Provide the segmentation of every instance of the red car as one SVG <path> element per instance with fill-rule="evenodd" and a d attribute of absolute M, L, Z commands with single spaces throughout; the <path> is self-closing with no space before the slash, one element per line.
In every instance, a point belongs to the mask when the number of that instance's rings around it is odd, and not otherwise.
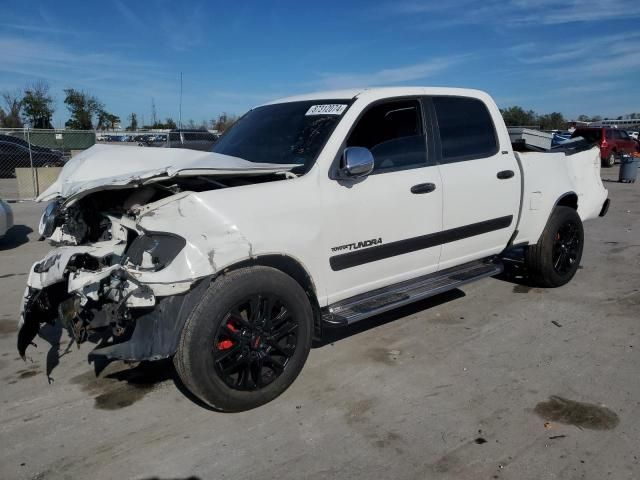
<path fill-rule="evenodd" d="M 628 135 L 626 131 L 613 128 L 601 127 L 586 127 L 582 128 L 577 128 L 572 134 L 571 138 L 582 137 L 599 145 L 602 165 L 606 167 L 612 167 L 615 163 L 617 157 L 624 153 L 631 154 L 637 150 L 637 143 Z"/>

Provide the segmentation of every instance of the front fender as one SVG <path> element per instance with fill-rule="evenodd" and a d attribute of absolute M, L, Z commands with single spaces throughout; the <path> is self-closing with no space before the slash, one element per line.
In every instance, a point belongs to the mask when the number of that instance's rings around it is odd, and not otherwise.
<path fill-rule="evenodd" d="M 187 242 L 184 249 L 167 267 L 160 271 L 140 273 L 138 278 L 145 283 L 167 283 L 193 280 L 215 274 L 226 266 L 254 256 L 252 243 L 239 229 L 236 224 L 210 205 L 206 203 L 196 194 L 190 194 L 156 207 L 152 204 L 148 205 L 140 212 L 137 224 L 144 230 L 168 232 L 181 236 Z"/>

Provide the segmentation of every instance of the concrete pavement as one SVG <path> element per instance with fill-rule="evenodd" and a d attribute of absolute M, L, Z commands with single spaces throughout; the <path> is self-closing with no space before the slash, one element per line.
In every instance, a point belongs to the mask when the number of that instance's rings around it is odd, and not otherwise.
<path fill-rule="evenodd" d="M 57 349 L 39 337 L 27 363 L 19 359 L 15 346 L 17 311 L 29 266 L 50 248 L 37 240 L 36 225 L 42 206 L 31 203 L 13 203 L 17 228 L 14 237 L 0 244 L 0 443 L 0 478 L 52 479 L 171 478 L 260 478 L 529 479 L 640 479 L 640 186 L 606 182 L 613 203 L 607 217 L 585 224 L 586 243 L 581 270 L 568 286 L 551 290 L 531 288 L 496 279 L 483 280 L 457 291 L 366 321 L 330 337 L 312 351 L 303 373 L 284 395 L 264 407 L 235 415 L 208 411 L 193 400 L 176 381 L 171 362 L 134 367 L 114 363 L 96 379 L 86 360 L 88 346 L 70 348 L 47 378 L 47 355 L 50 363 Z M 602 171 L 607 179 L 617 179 L 617 169 Z M 55 331 L 42 333 L 55 345 Z M 68 337 L 62 336 L 61 352 L 68 347 Z"/>

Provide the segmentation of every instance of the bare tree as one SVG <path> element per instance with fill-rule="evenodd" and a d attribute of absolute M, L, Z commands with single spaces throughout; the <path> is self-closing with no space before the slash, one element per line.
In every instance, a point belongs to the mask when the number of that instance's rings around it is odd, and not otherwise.
<path fill-rule="evenodd" d="M 217 119 L 212 120 L 211 123 L 212 129 L 216 130 L 220 133 L 222 133 L 232 126 L 238 119 L 238 117 L 232 114 L 228 114 L 227 112 L 222 112 L 224 113 L 219 114 Z"/>
<path fill-rule="evenodd" d="M 20 128 L 24 126 L 20 116 L 20 112 L 22 107 L 22 92 L 18 89 L 13 91 L 6 91 L 1 94 L 6 106 L 6 110 L 3 121 L 3 127 L 14 128 Z"/>

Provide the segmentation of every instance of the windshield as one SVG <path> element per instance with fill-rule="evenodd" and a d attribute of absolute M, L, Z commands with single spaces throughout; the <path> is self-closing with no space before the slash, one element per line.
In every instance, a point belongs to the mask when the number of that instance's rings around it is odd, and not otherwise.
<path fill-rule="evenodd" d="M 228 131 L 223 135 L 213 147 L 212 152 L 238 157 L 248 161 L 260 163 L 293 164 L 304 166 L 307 171 L 313 164 L 330 135 L 351 102 L 344 100 L 316 100 L 268 105 L 253 109 L 244 116 Z"/>

